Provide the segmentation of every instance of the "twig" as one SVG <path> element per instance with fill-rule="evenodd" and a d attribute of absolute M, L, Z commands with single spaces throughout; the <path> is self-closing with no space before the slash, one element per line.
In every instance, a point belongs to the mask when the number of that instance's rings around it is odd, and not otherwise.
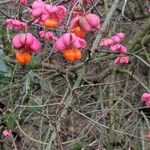
<path fill-rule="evenodd" d="M 122 12 L 122 16 L 124 16 L 125 9 L 127 2 L 127 0 L 124 0 L 124 4 L 122 10 L 121 14 Z"/>
<path fill-rule="evenodd" d="M 88 11 L 89 12 L 95 7 L 97 6 L 100 1 L 101 3 L 101 0 L 97 0 L 99 1 L 96 1 L 93 5 Z"/>
<path fill-rule="evenodd" d="M 142 140 L 148 141 L 148 139 L 142 138 L 132 134 L 130 134 L 126 132 L 111 128 L 111 127 L 101 124 L 92 119 L 84 114 L 73 108 L 72 108 L 75 112 L 79 114 L 90 121 L 93 125 L 97 125 L 97 126 L 105 128 L 109 130 L 111 130 L 117 133 L 129 136 L 129 137 L 136 138 Z"/>
<path fill-rule="evenodd" d="M 8 18 L 13 18 L 11 17 L 5 13 L 5 12 L 0 9 L 0 13 L 7 17 Z"/>
<path fill-rule="evenodd" d="M 71 106 L 73 98 L 72 93 L 72 91 L 68 96 L 65 103 L 65 106 L 61 114 L 57 124 L 56 125 L 56 126 L 52 134 L 49 142 L 45 149 L 46 150 L 50 150 L 52 147 L 52 143 L 55 139 L 57 135 L 58 132 L 60 132 L 61 120 L 65 118 L 67 114 L 69 106 L 70 107 Z"/>
<path fill-rule="evenodd" d="M 61 129 L 61 121 L 65 119 L 67 115 L 68 111 L 68 107 L 69 109 L 73 104 L 74 103 L 73 98 L 73 94 L 72 89 L 69 90 L 71 90 L 67 97 L 66 96 L 66 101 L 64 103 L 65 105 L 63 110 L 58 121 L 58 123 L 57 123 L 55 128 L 51 136 L 51 138 L 47 146 L 46 146 L 45 150 L 51 150 L 52 148 L 52 143 L 55 139 L 57 135 L 58 131 L 59 133 Z M 81 70 L 80 70 L 78 78 L 77 78 L 75 83 L 73 87 L 73 89 L 79 86 L 82 80 L 84 73 L 84 68 Z"/>
<path fill-rule="evenodd" d="M 141 140 L 142 150 L 145 150 L 145 141 L 143 140 Z M 142 126 L 140 127 L 141 131 L 141 137 L 144 138 L 144 135 Z"/>
<path fill-rule="evenodd" d="M 148 67 L 150 68 L 150 64 L 143 59 L 139 56 L 133 53 L 128 53 L 131 55 L 132 55 L 137 58 L 142 62 Z"/>
<path fill-rule="evenodd" d="M 150 90 L 138 77 L 131 72 L 127 70 L 124 69 L 123 71 L 123 69 L 121 70 L 118 69 L 117 71 L 121 73 L 125 73 L 128 74 L 128 75 L 133 77 L 147 92 L 150 92 Z"/>
<path fill-rule="evenodd" d="M 6 0 L 2 2 L 0 2 L 0 5 L 5 5 L 3 4 L 11 3 L 13 1 L 11 0 Z"/>
<path fill-rule="evenodd" d="M 49 144 L 35 139 L 31 137 L 23 131 L 17 120 L 15 120 L 15 121 L 17 125 L 17 126 L 24 136 L 31 140 L 31 141 L 35 141 L 34 142 L 46 145 Z"/>

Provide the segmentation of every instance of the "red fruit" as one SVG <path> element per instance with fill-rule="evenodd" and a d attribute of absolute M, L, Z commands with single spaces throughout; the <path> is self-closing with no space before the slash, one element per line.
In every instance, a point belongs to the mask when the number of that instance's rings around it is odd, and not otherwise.
<path fill-rule="evenodd" d="M 57 19 L 50 18 L 52 19 L 48 18 L 50 19 L 46 19 L 43 23 L 45 27 L 50 28 L 54 28 L 58 26 L 58 22 Z"/>
<path fill-rule="evenodd" d="M 75 55 L 73 50 L 71 49 L 66 49 L 68 50 L 64 50 L 63 54 L 65 59 L 68 61 L 74 61 L 75 59 Z"/>
<path fill-rule="evenodd" d="M 32 61 L 32 57 L 31 57 L 30 53 L 26 52 L 17 52 L 16 55 L 16 59 L 18 63 L 22 64 L 26 64 Z"/>
<path fill-rule="evenodd" d="M 75 60 L 80 60 L 82 58 L 82 54 L 80 49 L 72 49 L 74 53 L 75 57 Z"/>
<path fill-rule="evenodd" d="M 82 30 L 78 25 L 77 27 L 73 29 L 73 32 L 78 36 L 82 38 L 84 38 L 86 34 L 86 32 Z"/>
<path fill-rule="evenodd" d="M 64 53 L 64 58 L 68 61 L 80 60 L 82 58 L 82 54 L 80 49 L 66 49 L 68 50 L 64 50 L 63 55 Z"/>

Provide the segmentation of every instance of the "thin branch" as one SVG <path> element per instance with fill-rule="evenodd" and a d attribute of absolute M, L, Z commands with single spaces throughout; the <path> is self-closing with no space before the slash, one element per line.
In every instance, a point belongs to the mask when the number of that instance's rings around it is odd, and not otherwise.
<path fill-rule="evenodd" d="M 127 70 L 123 69 L 125 70 L 121 69 L 123 70 L 116 70 L 121 73 L 125 73 L 129 75 L 130 77 L 131 75 L 133 79 L 134 78 L 147 92 L 150 92 L 150 90 L 138 77 L 131 72 Z"/>
<path fill-rule="evenodd" d="M 148 141 L 148 139 L 142 138 L 132 134 L 130 134 L 126 132 L 114 129 L 108 126 L 101 124 L 94 120 L 84 114 L 73 108 L 72 108 L 75 112 L 79 114 L 88 120 L 94 125 L 96 125 L 100 127 L 102 127 L 109 130 L 113 131 L 120 134 L 126 135 L 130 137 L 135 138 L 142 140 Z"/>
<path fill-rule="evenodd" d="M 35 139 L 30 136 L 24 132 L 20 125 L 19 124 L 17 120 L 15 120 L 16 123 L 18 128 L 22 133 L 22 134 L 30 140 L 35 142 L 38 143 L 46 145 L 49 144 Z"/>

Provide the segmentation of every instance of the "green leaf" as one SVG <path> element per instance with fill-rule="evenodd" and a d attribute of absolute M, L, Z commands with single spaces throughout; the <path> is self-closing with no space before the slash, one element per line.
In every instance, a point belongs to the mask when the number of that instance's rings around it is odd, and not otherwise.
<path fill-rule="evenodd" d="M 1 75 L 0 76 L 0 84 L 4 85 L 8 85 L 9 84 L 11 79 L 7 77 L 5 77 Z"/>
<path fill-rule="evenodd" d="M 6 128 L 10 129 L 14 129 L 15 121 L 15 115 L 13 114 L 9 114 L 6 118 L 5 120 Z"/>
<path fill-rule="evenodd" d="M 2 60 L 0 58 L 0 75 L 4 76 L 5 77 L 11 77 L 12 73 L 12 71 L 10 67 Z"/>
<path fill-rule="evenodd" d="M 82 148 L 81 144 L 77 143 L 74 143 L 71 150 L 81 150 Z"/>
<path fill-rule="evenodd" d="M 8 41 L 5 46 L 5 52 L 8 54 L 13 54 L 14 52 L 12 48 L 12 44 Z"/>
<path fill-rule="evenodd" d="M 7 77 L 11 77 L 12 73 L 12 67 L 11 69 L 10 65 L 8 65 L 6 61 L 2 59 L 6 56 L 5 55 L 2 49 L 0 49 L 0 76 Z"/>
<path fill-rule="evenodd" d="M 32 56 L 32 60 L 28 65 L 29 68 L 31 69 L 35 69 L 39 67 L 40 65 L 40 57 L 38 56 Z"/>

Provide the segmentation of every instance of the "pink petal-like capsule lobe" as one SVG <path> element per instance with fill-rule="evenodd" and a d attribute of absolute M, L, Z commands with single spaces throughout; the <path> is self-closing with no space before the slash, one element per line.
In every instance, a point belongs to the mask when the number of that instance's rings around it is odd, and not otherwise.
<path fill-rule="evenodd" d="M 62 51 L 68 47 L 64 44 L 63 38 L 60 38 L 55 42 L 54 47 L 55 51 Z"/>
<path fill-rule="evenodd" d="M 111 46 L 110 49 L 112 51 L 118 51 L 120 49 L 120 45 L 118 44 Z"/>
<path fill-rule="evenodd" d="M 85 17 L 80 17 L 79 21 L 79 25 L 82 30 L 87 31 L 87 32 L 92 31 L 92 27 L 91 26 L 87 21 Z"/>
<path fill-rule="evenodd" d="M 44 38 L 43 39 L 51 41 L 52 40 L 56 41 L 58 39 L 54 34 L 53 32 L 49 32 L 41 31 L 39 32 L 40 38 Z"/>
<path fill-rule="evenodd" d="M 2 132 L 3 136 L 7 137 L 11 137 L 12 135 L 12 131 L 9 129 L 5 129 L 4 131 L 3 129 L 3 134 Z"/>
<path fill-rule="evenodd" d="M 20 0 L 20 3 L 24 5 L 27 5 L 28 4 L 28 0 Z"/>
<path fill-rule="evenodd" d="M 57 40 L 58 38 L 52 33 L 54 32 L 47 32 L 46 35 L 46 39 L 49 40 Z"/>
<path fill-rule="evenodd" d="M 57 14 L 61 16 L 65 16 L 67 12 L 67 9 L 62 5 L 56 7 L 59 9 L 57 10 Z"/>
<path fill-rule="evenodd" d="M 77 16 L 73 18 L 70 23 L 70 29 L 72 30 L 78 26 L 79 24 L 79 17 Z"/>
<path fill-rule="evenodd" d="M 12 40 L 12 45 L 14 48 L 18 50 L 22 48 L 23 46 L 23 45 L 20 41 L 20 35 L 15 35 Z"/>
<path fill-rule="evenodd" d="M 32 44 L 34 40 L 34 36 L 30 33 L 27 33 L 26 36 L 26 41 L 25 42 L 27 45 L 31 45 Z"/>
<path fill-rule="evenodd" d="M 57 7 L 58 11 L 57 9 L 56 14 L 60 23 L 63 22 L 67 12 L 67 9 L 62 5 L 58 6 Z"/>
<path fill-rule="evenodd" d="M 62 36 L 63 42 L 66 46 L 69 46 L 71 42 L 71 34 L 69 33 L 67 33 Z"/>
<path fill-rule="evenodd" d="M 115 34 L 117 35 L 112 36 L 112 38 L 115 43 L 119 43 L 120 42 L 124 39 L 125 35 L 125 34 L 121 32 L 119 33 Z"/>
<path fill-rule="evenodd" d="M 30 13 L 31 11 L 32 16 L 39 16 L 40 18 L 40 16 L 43 11 L 44 6 L 44 2 L 40 1 L 41 0 L 37 0 L 34 2 L 33 3 L 31 7 L 33 8 L 30 9 Z"/>
<path fill-rule="evenodd" d="M 119 51 L 121 53 L 127 53 L 127 48 L 125 46 L 121 45 Z"/>
<path fill-rule="evenodd" d="M 7 19 L 5 23 L 6 23 L 7 27 L 10 29 L 12 29 L 14 25 L 13 25 L 12 21 L 14 20 L 12 19 Z"/>
<path fill-rule="evenodd" d="M 32 5 L 32 7 L 33 9 L 40 8 L 42 7 L 43 3 L 41 0 L 37 0 L 39 1 L 34 1 Z"/>
<path fill-rule="evenodd" d="M 7 19 L 6 22 L 7 28 L 12 29 L 19 30 L 27 28 L 27 24 L 24 22 L 18 21 L 20 20 L 12 19 Z"/>
<path fill-rule="evenodd" d="M 114 61 L 114 64 L 125 64 L 129 63 L 129 57 L 127 56 L 121 56 L 117 57 Z"/>
<path fill-rule="evenodd" d="M 33 43 L 30 45 L 30 48 L 32 52 L 37 53 L 41 50 L 41 45 L 39 41 L 34 37 Z"/>
<path fill-rule="evenodd" d="M 121 42 L 121 38 L 120 37 L 115 35 L 116 36 L 112 36 L 112 41 L 113 39 L 114 43 L 118 43 Z"/>
<path fill-rule="evenodd" d="M 89 13 L 89 14 L 86 15 L 86 19 L 89 24 L 90 24 L 92 28 L 99 29 L 100 27 L 100 20 L 98 16 L 94 14 Z"/>
<path fill-rule="evenodd" d="M 128 63 L 129 61 L 128 57 L 120 57 L 120 61 L 121 65 L 123 63 Z"/>
<path fill-rule="evenodd" d="M 63 5 L 59 5 L 61 6 L 58 6 L 58 10 L 60 13 L 61 14 L 65 15 L 62 13 L 66 13 L 67 11 L 67 10 Z"/>
<path fill-rule="evenodd" d="M 118 57 L 114 60 L 114 64 L 120 64 L 120 57 Z"/>
<path fill-rule="evenodd" d="M 150 106 L 150 100 L 147 100 L 146 103 L 147 106 Z"/>
<path fill-rule="evenodd" d="M 39 34 L 41 38 L 44 38 L 46 33 L 45 31 L 40 31 Z"/>
<path fill-rule="evenodd" d="M 20 42 L 24 45 L 26 40 L 26 34 L 20 34 L 19 38 Z"/>
<path fill-rule="evenodd" d="M 150 106 L 150 93 L 143 93 L 143 95 L 141 97 L 141 101 L 146 103 L 147 106 Z"/>
<path fill-rule="evenodd" d="M 104 38 L 100 40 L 99 44 L 100 46 L 104 46 L 104 41 L 107 39 L 105 38 Z"/>
<path fill-rule="evenodd" d="M 73 46 L 76 48 L 85 48 L 87 44 L 85 40 L 79 37 L 76 37 L 75 42 L 74 40 Z"/>
<path fill-rule="evenodd" d="M 114 51 L 121 53 L 127 53 L 127 48 L 124 46 L 120 44 L 116 44 L 110 47 L 110 49 L 111 51 L 116 52 Z"/>
<path fill-rule="evenodd" d="M 150 131 L 146 134 L 146 137 L 149 141 L 150 139 Z"/>
<path fill-rule="evenodd" d="M 23 47 L 25 51 L 29 51 L 30 50 L 30 46 L 34 41 L 34 36 L 30 33 L 26 33 L 28 34 L 19 34 L 19 42 L 21 43 L 22 47 L 22 49 Z"/>
<path fill-rule="evenodd" d="M 12 21 L 12 19 L 6 19 L 6 24 Z"/>
<path fill-rule="evenodd" d="M 32 12 L 32 16 L 39 16 L 42 12 L 41 8 L 36 8 L 38 9 L 33 9 Z"/>
<path fill-rule="evenodd" d="M 121 33 L 117 33 L 116 36 L 118 36 L 122 41 L 124 39 L 125 35 L 124 33 L 120 32 Z"/>
<path fill-rule="evenodd" d="M 112 44 L 114 43 L 112 39 L 108 39 L 104 42 L 106 42 L 105 45 L 108 46 L 114 45 Z"/>
<path fill-rule="evenodd" d="M 44 6 L 45 10 L 46 11 L 50 13 L 52 13 L 53 6 L 51 5 L 46 5 Z"/>
<path fill-rule="evenodd" d="M 67 9 L 62 5 L 58 6 L 57 5 L 57 9 L 56 14 L 61 17 L 64 17 L 66 15 L 67 11 Z"/>
<path fill-rule="evenodd" d="M 58 6 L 46 5 L 45 6 L 45 10 L 51 14 L 52 13 L 54 13 L 58 11 Z"/>
<path fill-rule="evenodd" d="M 49 14 L 47 13 L 44 14 L 44 12 L 41 16 L 41 21 L 43 22 L 47 19 L 49 18 Z"/>
<path fill-rule="evenodd" d="M 150 101 L 150 93 L 143 93 L 143 96 L 142 94 L 141 99 L 143 102 Z"/>
<path fill-rule="evenodd" d="M 69 46 L 74 43 L 76 36 L 74 33 L 66 33 L 62 36 L 64 44 L 67 46 Z"/>
<path fill-rule="evenodd" d="M 111 39 L 104 38 L 102 39 L 101 40 L 99 44 L 101 46 L 110 46 L 114 44 L 114 41 Z"/>

